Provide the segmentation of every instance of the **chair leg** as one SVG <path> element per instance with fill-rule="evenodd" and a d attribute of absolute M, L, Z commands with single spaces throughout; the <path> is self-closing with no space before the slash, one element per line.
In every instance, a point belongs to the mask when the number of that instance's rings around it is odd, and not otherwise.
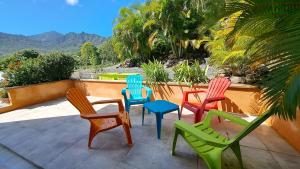
<path fill-rule="evenodd" d="M 202 110 L 198 110 L 195 114 L 195 121 L 193 122 L 197 123 L 200 122 L 204 112 L 204 110 L 200 109 Z"/>
<path fill-rule="evenodd" d="M 125 124 L 123 124 L 123 128 L 126 135 L 127 140 L 128 144 L 128 145 L 132 145 L 132 140 L 130 130 L 129 125 Z"/>
<path fill-rule="evenodd" d="M 231 148 L 234 153 L 236 156 L 239 162 L 241 169 L 243 169 L 243 163 L 241 154 L 240 147 L 239 143 L 236 143 L 232 145 Z"/>
<path fill-rule="evenodd" d="M 144 119 L 145 107 L 143 105 L 142 116 L 142 125 L 144 125 Z"/>
<path fill-rule="evenodd" d="M 156 113 L 156 117 L 157 127 L 157 138 L 160 139 L 161 133 L 161 122 L 162 118 L 160 113 Z"/>
<path fill-rule="evenodd" d="M 129 113 L 125 112 L 126 114 L 125 113 L 126 119 L 127 120 L 125 120 L 127 124 L 128 124 L 131 129 L 132 127 L 130 118 Z"/>
<path fill-rule="evenodd" d="M 222 154 L 221 156 L 222 152 L 218 152 L 220 151 L 216 152 L 212 152 L 203 156 L 202 156 L 204 160 L 208 166 L 209 169 L 221 169 L 222 165 L 222 160 L 221 162 Z"/>
<path fill-rule="evenodd" d="M 176 128 L 175 130 L 175 134 L 173 140 L 172 149 L 171 154 L 174 155 L 175 155 L 175 150 L 178 137 L 179 133 L 179 129 Z"/>
<path fill-rule="evenodd" d="M 194 123 L 196 123 L 200 122 L 200 116 L 199 118 L 200 114 L 201 113 L 197 112 L 196 111 L 194 119 Z"/>
<path fill-rule="evenodd" d="M 184 108 L 183 104 L 182 103 L 180 110 L 180 115 L 182 115 L 183 108 Z"/>
<path fill-rule="evenodd" d="M 125 104 L 126 112 L 130 113 L 130 104 L 128 103 Z"/>
<path fill-rule="evenodd" d="M 218 116 L 218 120 L 220 124 L 222 121 L 220 116 Z"/>
<path fill-rule="evenodd" d="M 91 145 L 94 137 L 96 136 L 97 132 L 97 131 L 93 124 L 91 124 L 90 129 L 89 137 L 88 144 L 88 148 L 91 148 Z"/>
<path fill-rule="evenodd" d="M 178 110 L 178 118 L 180 121 L 181 117 L 181 113 L 179 109 Z"/>
<path fill-rule="evenodd" d="M 128 117 L 128 119 L 129 127 L 132 128 L 130 117 Z"/>

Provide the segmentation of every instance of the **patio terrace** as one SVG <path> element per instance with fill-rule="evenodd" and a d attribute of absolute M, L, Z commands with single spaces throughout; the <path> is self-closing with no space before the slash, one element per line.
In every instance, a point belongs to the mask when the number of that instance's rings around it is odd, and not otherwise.
<path fill-rule="evenodd" d="M 0 168 L 9 169 L 15 168 L 22 169 L 44 168 L 49 169 L 91 169 L 95 168 L 126 169 L 172 169 L 176 168 L 187 169 L 205 169 L 206 167 L 202 159 L 198 158 L 183 139 L 179 137 L 177 145 L 177 155 L 171 156 L 170 152 L 174 129 L 173 124 L 177 116 L 175 112 L 166 115 L 163 120 L 162 135 L 161 141 L 156 139 L 156 124 L 154 114 L 146 114 L 145 119 L 145 125 L 141 126 L 141 106 L 132 107 L 130 115 L 132 123 L 132 127 L 131 132 L 134 143 L 132 147 L 127 146 L 125 136 L 121 127 L 98 134 L 94 140 L 93 145 L 93 149 L 88 149 L 87 144 L 89 125 L 88 121 L 84 120 L 79 117 L 79 113 L 69 102 L 64 99 L 60 99 L 24 108 L 0 115 L 0 152 Z M 271 127 L 265 126 L 261 126 L 241 141 L 241 147 L 244 164 L 247 169 L 297 169 L 300 165 L 300 154 L 296 151 L 279 136 Z M 238 163 L 232 152 L 229 150 L 223 154 L 223 168 L 232 169 L 239 168 Z M 239 126 L 234 126 L 227 122 L 214 126 L 216 129 L 231 136 L 239 130 Z M 115 104 L 94 106 L 101 112 L 109 112 L 117 109 Z M 192 117 L 188 112 L 184 112 L 183 116 L 183 120 L 192 121 Z M 90 100 L 98 100 L 102 98 L 89 97 Z"/>

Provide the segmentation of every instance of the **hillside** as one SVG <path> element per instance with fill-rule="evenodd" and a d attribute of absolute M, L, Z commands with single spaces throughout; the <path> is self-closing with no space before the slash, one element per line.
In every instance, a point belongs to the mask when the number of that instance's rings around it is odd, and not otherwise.
<path fill-rule="evenodd" d="M 85 42 L 93 42 L 96 46 L 100 44 L 106 40 L 106 38 L 98 35 L 85 33 L 71 33 L 63 34 L 56 32 L 52 31 L 30 36 L 18 35 L 3 33 L 0 32 L 0 56 L 18 51 L 24 49 L 29 48 L 34 49 L 40 52 L 60 51 L 69 52 L 74 52 L 78 51 L 81 44 Z"/>

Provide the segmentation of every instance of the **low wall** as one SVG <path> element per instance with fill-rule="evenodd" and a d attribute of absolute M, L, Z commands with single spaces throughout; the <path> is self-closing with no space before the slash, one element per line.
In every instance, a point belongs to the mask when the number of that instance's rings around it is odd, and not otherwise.
<path fill-rule="evenodd" d="M 74 87 L 74 84 L 72 80 L 65 80 L 61 81 L 45 83 L 19 87 L 13 87 L 5 89 L 8 91 L 10 101 L 10 105 L 5 107 L 0 108 L 0 113 L 2 113 L 24 107 L 36 104 L 55 99 L 65 96 L 66 92 L 69 88 Z"/>
<path fill-rule="evenodd" d="M 121 89 L 125 87 L 126 85 L 125 81 L 111 81 L 89 80 L 65 80 L 61 81 L 20 87 L 7 88 L 10 99 L 10 106 L 0 108 L 0 113 L 6 112 L 31 105 L 59 98 L 65 96 L 66 91 L 70 88 L 75 87 L 83 89 L 87 95 L 102 97 L 123 99 L 121 93 Z M 226 99 L 219 103 L 219 109 L 228 112 L 237 112 L 254 115 L 262 113 L 261 107 L 259 103 L 260 94 L 260 90 L 255 87 L 248 85 L 244 85 L 232 84 L 225 93 Z M 273 117 L 270 123 L 277 132 L 299 151 L 300 151 L 300 110 L 297 115 L 297 120 L 292 122 L 279 119 L 277 117 Z M 163 84 L 156 86 L 151 86 L 153 92 L 153 99 L 161 99 L 168 100 L 175 103 L 180 104 L 182 100 L 182 92 L 191 90 L 188 86 L 182 85 L 178 85 L 175 83 L 168 83 L 167 85 Z M 203 96 L 196 96 L 191 96 L 190 100 L 198 101 Z M 196 87 L 202 89 L 206 89 L 208 85 L 201 84 Z"/>
<path fill-rule="evenodd" d="M 282 120 L 275 116 L 272 119 L 272 127 L 295 148 L 300 152 L 300 110 L 298 110 L 296 120 L 292 121 Z"/>
<path fill-rule="evenodd" d="M 260 95 L 260 91 L 255 87 L 247 85 L 232 84 L 226 92 L 225 94 L 226 100 L 222 101 L 219 106 L 221 110 L 229 112 L 238 112 L 248 114 L 260 114 L 260 107 L 258 102 Z M 75 80 L 75 86 L 84 90 L 87 95 L 102 97 L 123 99 L 121 92 L 122 88 L 126 87 L 125 81 L 110 81 L 88 80 Z M 187 91 L 191 90 L 188 86 L 184 85 L 179 85 L 175 83 L 169 83 L 167 84 L 161 84 L 157 86 L 150 86 L 153 91 L 153 99 L 161 99 L 168 100 L 175 103 L 180 104 L 182 100 L 183 96 L 183 91 Z M 202 95 L 196 95 L 194 98 L 193 95 L 190 99 L 198 102 Z M 204 84 L 197 85 L 197 89 L 206 89 L 208 85 Z"/>

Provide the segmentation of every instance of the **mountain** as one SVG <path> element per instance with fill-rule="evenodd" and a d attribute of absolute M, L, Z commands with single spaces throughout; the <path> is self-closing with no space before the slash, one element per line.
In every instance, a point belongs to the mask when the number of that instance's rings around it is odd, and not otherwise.
<path fill-rule="evenodd" d="M 80 46 L 85 42 L 91 42 L 97 46 L 105 41 L 107 38 L 95 34 L 81 33 L 76 33 L 70 32 L 72 33 L 63 34 L 53 31 L 47 32 L 35 35 L 29 36 L 9 34 L 0 32 L 0 56 L 15 52 L 24 49 L 34 49 L 38 51 L 43 53 L 45 52 L 58 51 L 71 52 L 75 52 L 79 51 Z"/>

